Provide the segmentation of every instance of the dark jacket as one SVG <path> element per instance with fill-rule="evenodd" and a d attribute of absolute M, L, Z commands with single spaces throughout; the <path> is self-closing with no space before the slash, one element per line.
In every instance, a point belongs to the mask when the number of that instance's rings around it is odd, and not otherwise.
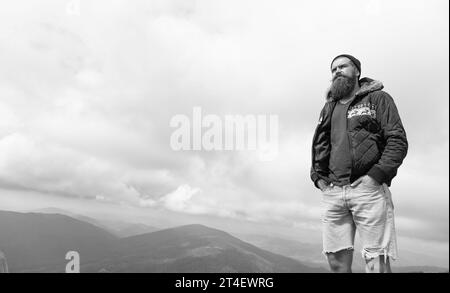
<path fill-rule="evenodd" d="M 347 114 L 347 132 L 349 139 L 350 151 L 352 159 L 351 182 L 364 175 L 368 175 L 380 183 L 385 183 L 390 187 L 392 179 L 397 175 L 397 170 L 402 163 L 407 153 L 408 145 L 406 135 L 395 104 L 391 96 L 383 91 L 383 83 L 364 77 L 360 82 L 360 89 L 350 104 Z M 327 101 L 321 112 L 319 121 L 314 136 L 312 146 L 312 157 L 311 178 L 317 188 L 317 181 L 321 178 L 330 184 L 329 173 L 329 162 L 331 147 L 330 141 L 331 117 L 336 103 L 327 92 Z"/>

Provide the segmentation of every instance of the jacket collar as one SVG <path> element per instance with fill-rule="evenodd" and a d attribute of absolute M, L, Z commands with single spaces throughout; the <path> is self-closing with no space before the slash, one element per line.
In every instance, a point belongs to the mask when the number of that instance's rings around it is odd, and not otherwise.
<path fill-rule="evenodd" d="M 360 89 L 356 94 L 356 96 L 360 96 L 368 94 L 368 93 L 380 90 L 382 90 L 384 87 L 381 81 L 374 80 L 370 78 L 366 77 L 361 79 L 360 80 Z"/>

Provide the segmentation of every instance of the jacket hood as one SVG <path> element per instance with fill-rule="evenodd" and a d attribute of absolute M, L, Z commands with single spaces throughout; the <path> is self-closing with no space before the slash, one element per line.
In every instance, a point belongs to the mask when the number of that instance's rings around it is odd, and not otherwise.
<path fill-rule="evenodd" d="M 356 94 L 356 96 L 360 96 L 365 95 L 371 92 L 382 90 L 384 87 L 382 83 L 382 82 L 366 77 L 359 79 L 360 87 L 360 88 Z M 327 90 L 326 94 L 326 98 L 327 102 L 335 101 L 331 95 L 331 85 Z"/>

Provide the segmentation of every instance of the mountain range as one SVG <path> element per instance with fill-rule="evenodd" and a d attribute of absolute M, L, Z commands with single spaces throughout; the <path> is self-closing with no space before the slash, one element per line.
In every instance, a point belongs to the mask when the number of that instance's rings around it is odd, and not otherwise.
<path fill-rule="evenodd" d="M 56 214 L 65 215 L 79 220 L 85 222 L 92 224 L 105 230 L 121 238 L 126 237 L 142 234 L 148 233 L 160 230 L 160 228 L 152 226 L 147 225 L 142 223 L 131 223 L 115 220 L 108 220 L 104 219 L 100 220 L 99 219 L 71 212 L 60 208 L 49 207 L 40 209 L 32 210 L 30 212 L 50 214 Z"/>
<path fill-rule="evenodd" d="M 265 235 L 231 234 L 199 224 L 179 226 L 167 229 L 160 229 L 144 224 L 100 220 L 53 208 L 48 208 L 33 212 L 24 213 L 0 211 L 0 249 L 6 256 L 10 272 L 64 272 L 67 261 L 64 257 L 68 251 L 77 251 L 80 256 L 81 272 L 171 272 L 246 272 L 313 273 L 328 272 L 327 264 L 317 245 Z M 393 266 L 393 272 L 449 272 L 445 268 L 433 266 L 417 266 L 404 261 L 407 266 Z M 364 272 L 363 261 L 355 256 L 353 272 Z M 414 258 L 423 256 L 411 254 Z"/>
<path fill-rule="evenodd" d="M 286 273 L 327 272 L 322 268 L 308 267 L 297 260 L 267 251 L 245 242 L 223 231 L 200 225 L 187 225 L 134 236 L 121 238 L 95 225 L 62 214 L 23 213 L 0 211 L 0 248 L 6 255 L 10 272 L 64 272 L 67 261 L 64 257 L 68 251 L 76 251 L 80 254 L 81 272 L 229 272 L 275 272 Z"/>

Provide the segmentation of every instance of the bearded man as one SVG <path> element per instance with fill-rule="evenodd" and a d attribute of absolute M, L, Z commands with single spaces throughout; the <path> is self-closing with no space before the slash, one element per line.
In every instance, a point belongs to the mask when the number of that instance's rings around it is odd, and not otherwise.
<path fill-rule="evenodd" d="M 384 92 L 382 83 L 369 78 L 361 78 L 361 62 L 349 54 L 342 54 L 334 58 L 331 63 L 332 84 L 327 92 L 326 103 L 321 112 L 319 122 L 314 135 L 312 146 L 312 156 L 311 179 L 322 192 L 323 215 L 322 216 L 323 252 L 326 256 L 332 272 L 351 272 L 353 256 L 355 232 L 358 231 L 362 244 L 362 256 L 366 263 L 366 272 L 391 272 L 389 259 L 397 259 L 397 246 L 394 219 L 394 208 L 389 187 L 407 153 L 408 145 L 405 131 L 393 99 L 388 93 Z"/>

